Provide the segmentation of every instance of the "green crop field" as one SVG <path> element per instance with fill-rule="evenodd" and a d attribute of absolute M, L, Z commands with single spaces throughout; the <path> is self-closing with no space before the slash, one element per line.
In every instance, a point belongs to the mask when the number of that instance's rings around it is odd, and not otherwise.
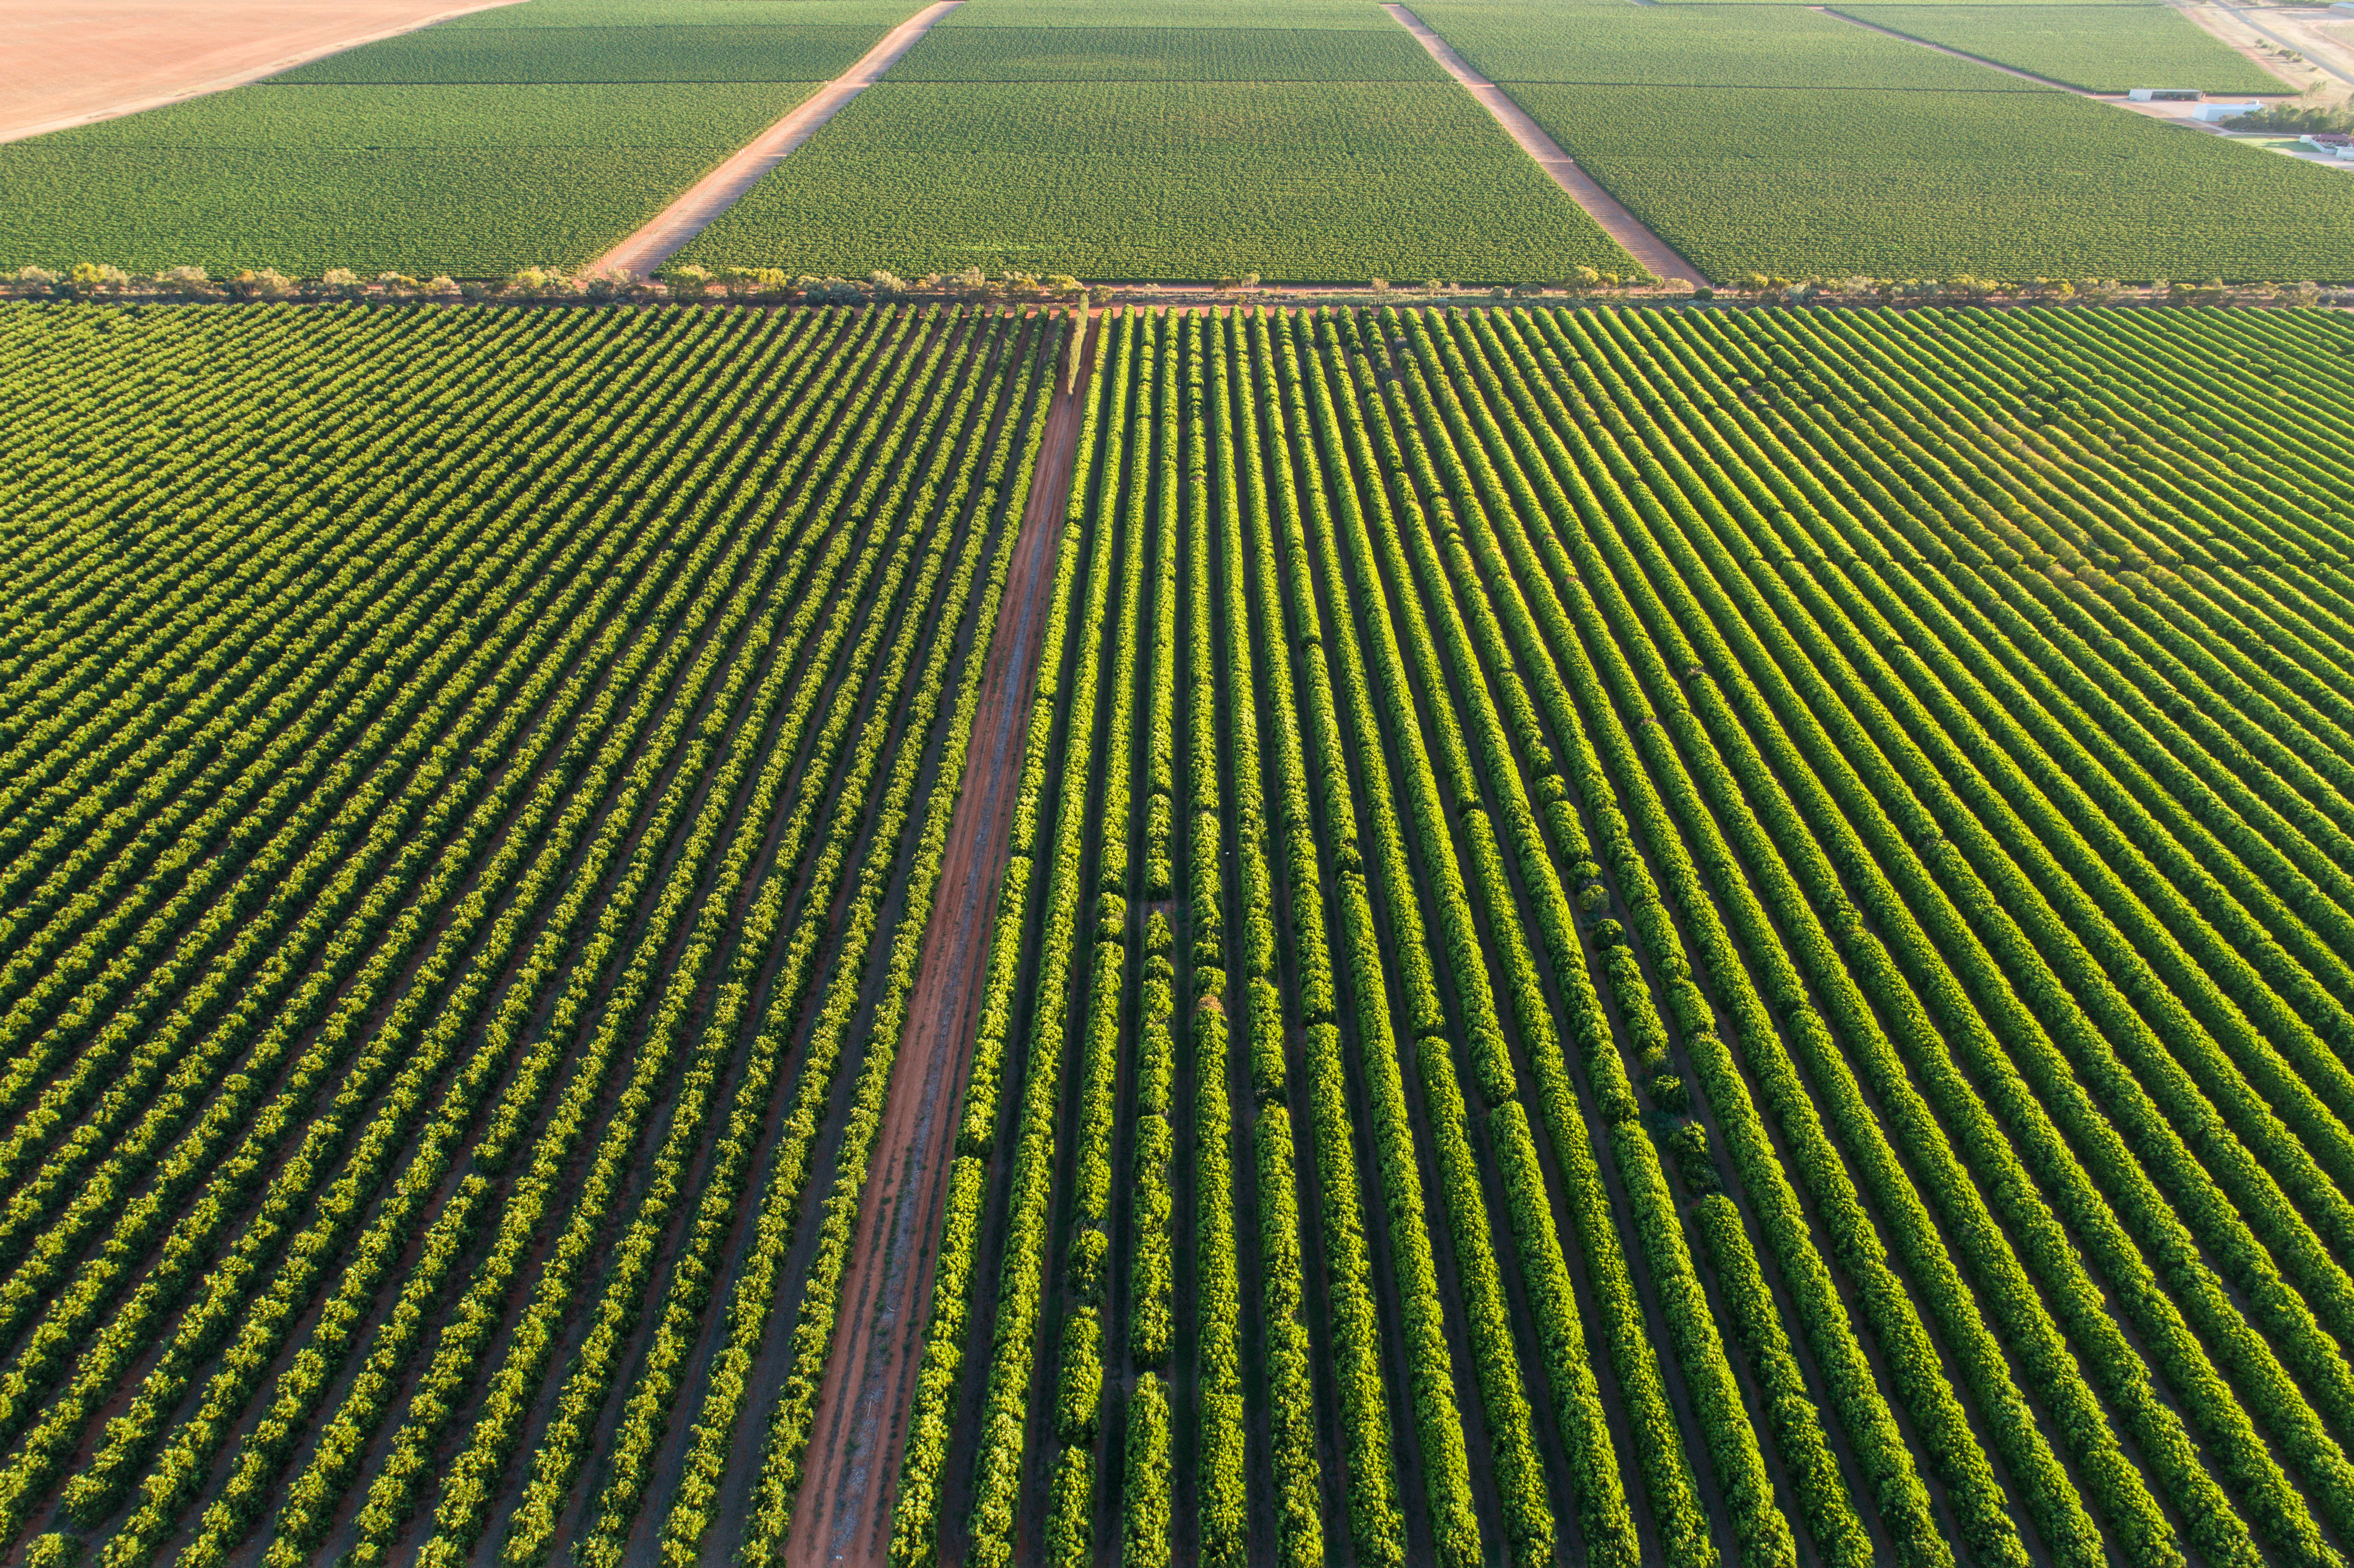
<path fill-rule="evenodd" d="M 1241 28 L 1253 30 L 1288 26 L 1318 30 L 1352 29 L 1380 33 L 1396 32 L 1398 25 L 1372 0 L 968 0 L 942 18 L 940 27 L 1076 27 Z"/>
<path fill-rule="evenodd" d="M 274 77 L 273 84 L 325 83 L 687 82 L 823 81 L 843 73 L 870 48 L 881 31 L 874 25 L 837 24 L 815 26 L 634 26 L 462 31 L 430 29 L 334 56 Z"/>
<path fill-rule="evenodd" d="M 1405 32 L 1290 27 L 1020 27 L 1000 26 L 932 28 L 891 71 L 892 81 L 1097 81 L 1161 80 L 1311 81 L 1440 80 L 1444 75 L 1424 49 Z"/>
<path fill-rule="evenodd" d="M 1108 315 L 1076 454 L 893 1531 L 890 1563 L 1168 1562 L 1181 1542 L 1206 1563 L 1740 1565 L 2326 1562 L 2354 1521 L 2354 599 L 2348 324 L 2340 313 L 1584 311 Z"/>
<path fill-rule="evenodd" d="M 812 83 L 706 83 L 647 85 L 258 86 L 0 147 L 0 258 L 58 268 L 97 260 L 144 270 L 186 264 L 217 270 L 267 267 L 314 276 L 329 268 L 495 277 L 531 264 L 584 262 L 637 228 L 703 172 L 815 90 Z"/>
<path fill-rule="evenodd" d="M 0 1414 L 0 1541 L 110 1563 L 462 1562 L 482 1538 L 514 1562 L 620 1563 L 633 1537 L 683 1563 L 766 1557 L 782 1537 L 807 1448 L 864 1179 L 894 1070 L 1066 323 L 1023 313 L 96 309 L 0 304 L 0 371 L 18 405 L 0 455 L 0 571 L 5 574 L 0 887 L 6 900 L 1 1169 L 8 1186 L 0 1348 L 16 1396 Z M 754 1514 L 712 1503 L 757 1486 L 779 1502 Z"/>
<path fill-rule="evenodd" d="M 217 272 L 265 268 L 313 277 L 329 269 L 495 278 L 532 265 L 583 265 L 639 228 L 712 166 L 853 63 L 920 0 L 531 0 L 330 57 L 261 83 L 116 120 L 0 146 L 0 267 L 100 262 L 143 271 L 192 265 Z"/>
<path fill-rule="evenodd" d="M 2285 94 L 2291 88 L 2230 48 L 2169 6 L 1908 5 L 1845 6 L 1844 13 L 1901 33 L 2094 92 L 2122 93 L 2136 86 L 2195 88 L 2212 93 Z"/>
<path fill-rule="evenodd" d="M 2263 90 L 2258 72 L 2156 0 L 1691 4 L 1678 0 L 962 0 L 878 76 L 842 76 L 925 0 L 521 0 L 156 109 L 0 145 L 0 1565 L 47 1568 L 2345 1568 L 2354 1560 L 2354 174 L 2133 111 L 2062 85 Z M 179 5 L 142 45 L 296 51 L 257 11 Z M 98 76 L 47 86 L 9 54 L 5 124 L 66 123 Z M 0 30 L 85 63 L 107 20 L 30 8 Z"/>
<path fill-rule="evenodd" d="M 2034 85 L 1808 10 L 1760 8 L 1680 11 L 1564 0 L 1553 4 L 1474 5 L 1436 4 L 1416 7 L 1416 14 L 1443 37 L 1482 75 L 1499 83 L 1551 82 L 1631 85 L 2035 90 Z M 1710 129 L 1704 121 L 1692 126 L 1692 135 L 1707 135 Z"/>
<path fill-rule="evenodd" d="M 695 26 L 791 28 L 850 26 L 872 27 L 875 37 L 913 13 L 902 0 L 530 0 L 473 12 L 436 26 L 434 32 L 505 31 L 522 29 L 629 26 L 674 27 Z"/>
<path fill-rule="evenodd" d="M 1100 278 L 1207 280 L 1255 271 L 1268 279 L 1515 281 L 1561 275 L 1580 261 L 1625 272 L 1633 266 L 1582 210 L 1526 160 L 1483 111 L 1449 83 L 903 83 L 887 80 L 868 90 L 681 252 L 682 263 L 779 267 L 789 271 L 862 276 L 877 267 L 906 274 L 975 266 Z"/>
<path fill-rule="evenodd" d="M 2058 92 L 1987 93 L 1748 91 L 1529 85 L 1511 90 L 1536 121 L 1647 225 L 1715 279 L 1743 274 L 2034 277 L 2354 279 L 2354 183 L 2318 168 Z"/>

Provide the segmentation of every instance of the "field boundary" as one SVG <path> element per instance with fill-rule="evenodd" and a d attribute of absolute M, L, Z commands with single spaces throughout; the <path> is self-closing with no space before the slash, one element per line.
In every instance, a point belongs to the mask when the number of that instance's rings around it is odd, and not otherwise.
<path fill-rule="evenodd" d="M 1509 94 L 1476 71 L 1446 41 L 1404 4 L 1384 4 L 1382 8 L 1419 41 L 1434 60 L 1479 101 L 1532 160 L 1636 260 L 1657 277 L 1706 281 L 1706 275 L 1649 228 L 1570 157 Z"/>
<path fill-rule="evenodd" d="M 376 42 L 423 30 L 447 21 L 486 10 L 518 4 L 523 0 L 474 0 L 404 24 L 343 39 L 324 47 L 280 57 L 252 68 L 235 70 L 181 90 L 149 96 L 99 110 L 20 126 L 0 126 L 0 144 L 154 110 L 260 81 L 281 72 Z"/>
<path fill-rule="evenodd" d="M 640 228 L 588 265 L 587 272 L 646 276 L 661 266 L 705 228 L 734 206 L 764 175 L 805 143 L 896 63 L 942 17 L 963 0 L 937 0 L 896 26 L 848 69 L 796 105 L 789 113 L 715 168 Z"/>

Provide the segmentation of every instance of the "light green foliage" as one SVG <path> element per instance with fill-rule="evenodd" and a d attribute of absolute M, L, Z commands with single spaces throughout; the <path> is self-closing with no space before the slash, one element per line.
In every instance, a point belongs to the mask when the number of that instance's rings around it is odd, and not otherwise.
<path fill-rule="evenodd" d="M 643 222 L 705 169 L 812 91 L 811 84 L 760 84 L 249 88 L 0 148 L 0 258 L 53 267 L 100 258 L 136 270 L 192 263 L 216 271 L 267 266 L 313 276 L 331 267 L 489 277 L 536 263 L 585 262 Z"/>
<path fill-rule="evenodd" d="M 2226 47 L 2171 6 L 1996 5 L 1867 5 L 1844 8 L 1849 15 L 1903 34 L 2096 93 L 2121 93 L 2135 86 L 2190 87 L 2211 92 L 2280 94 L 2292 90 L 2281 80 Z"/>
<path fill-rule="evenodd" d="M 273 79 L 273 84 L 329 83 L 757 82 L 827 80 L 840 74 L 867 51 L 878 34 L 874 25 L 839 24 L 814 26 L 628 26 L 461 30 L 434 28 L 383 41 L 311 63 Z"/>
<path fill-rule="evenodd" d="M 1601 6 L 1584 0 L 1519 0 L 1508 5 L 1444 4 L 1421 6 L 1416 13 L 1490 80 L 1671 86 L 1850 88 L 1931 88 L 1967 90 L 2036 90 L 2036 85 L 1803 8 L 1675 11 L 1628 5 Z"/>
<path fill-rule="evenodd" d="M 1093 278 L 1201 280 L 1255 271 L 1271 280 L 1361 280 L 1374 276 L 1493 281 L 1547 275 L 1583 260 L 1627 271 L 1632 262 L 1453 85 L 1382 84 L 906 85 L 887 81 L 869 90 L 682 252 L 681 260 L 858 275 L 877 266 L 906 273 L 1008 266 Z"/>
<path fill-rule="evenodd" d="M 142 271 L 175 264 L 317 275 L 328 270 L 499 277 L 528 266 L 585 264 L 643 224 L 703 173 L 855 61 L 916 0 L 529 0 L 330 57 L 261 84 L 0 147 L 0 267 L 101 260 Z"/>
<path fill-rule="evenodd" d="M 1443 75 L 1426 51 L 1404 30 L 1213 27 L 938 27 L 928 32 L 890 72 L 893 81 L 981 81 L 1208 80 L 1271 81 L 1438 80 Z"/>
<path fill-rule="evenodd" d="M 1655 0 L 1656 4 L 1698 5 L 1723 4 L 1741 4 L 1772 5 L 1802 5 L 1806 0 Z M 2048 4 L 2050 0 L 1967 0 L 1971 4 L 2040 5 Z M 2084 5 L 2137 5 L 2148 4 L 2148 0 L 2081 0 Z"/>
<path fill-rule="evenodd" d="M 621 26 L 674 27 L 697 26 L 783 27 L 868 26 L 876 35 L 914 13 L 914 0 L 530 0 L 473 13 L 436 26 L 435 32 Z"/>
<path fill-rule="evenodd" d="M 482 151 L 505 157 L 514 153 L 562 148 L 613 154 L 645 147 L 726 145 L 807 92 L 806 85 L 746 84 L 604 84 L 248 87 L 135 116 L 96 123 L 17 145 L 151 152 L 174 150 L 300 154 Z"/>
<path fill-rule="evenodd" d="M 1513 95 L 1585 167 L 1657 233 L 1715 280 L 1746 273 L 1947 277 L 1961 273 L 2012 279 L 2046 275 L 2265 280 L 2354 277 L 2354 184 L 2328 171 L 2057 92 L 1986 93 L 1754 91 L 1517 86 Z"/>
<path fill-rule="evenodd" d="M 1377 33 L 1395 31 L 1396 24 L 1376 5 L 1360 0 L 970 0 L 940 19 L 942 27 L 1126 27 L 1353 29 Z M 566 0 L 569 3 L 593 3 L 597 0 Z"/>

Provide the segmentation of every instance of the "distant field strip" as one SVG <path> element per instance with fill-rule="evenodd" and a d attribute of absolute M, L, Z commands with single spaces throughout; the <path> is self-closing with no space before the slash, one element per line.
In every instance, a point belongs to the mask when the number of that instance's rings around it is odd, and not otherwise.
<path fill-rule="evenodd" d="M 584 264 L 640 227 L 705 173 L 848 67 L 917 5 L 855 0 L 532 0 L 446 26 L 355 49 L 253 86 L 154 111 L 0 147 L 0 265 L 40 264 L 56 270 L 89 260 L 144 270 L 190 264 L 219 272 L 267 267 L 313 277 L 329 269 L 496 277 L 531 264 Z"/>
<path fill-rule="evenodd" d="M 1539 167 L 1651 276 L 1667 282 L 1692 282 L 1698 269 L 1644 226 L 1560 149 L 1506 92 L 1483 78 L 1409 8 L 1394 4 L 1384 6 L 1436 63 L 1481 106 Z"/>
<path fill-rule="evenodd" d="M 1388 32 L 1392 25 L 1373 0 L 971 0 L 942 26 L 955 28 L 1016 27 L 1224 29 L 1265 30 L 1274 28 Z M 613 3 L 610 0 L 566 0 L 577 4 Z"/>
<path fill-rule="evenodd" d="M 1510 89 L 1532 117 L 1640 219 L 1714 277 L 1807 275 L 2182 278 L 2354 281 L 2354 184 L 2331 173 L 2057 91 L 1966 93 L 1642 89 L 1516 84 Z"/>
<path fill-rule="evenodd" d="M 2354 186 L 2320 170 L 2085 101 L 2067 92 L 1861 27 L 1843 16 L 1798 10 L 1660 8 L 1546 0 L 1490 6 L 1436 2 L 1416 12 L 1489 77 L 1638 220 L 1714 280 L 1765 276 L 2222 278 L 2271 281 L 2354 279 Z M 1925 37 L 2065 37 L 2077 53 L 2147 38 L 2188 45 L 2191 58 L 2223 57 L 2240 79 L 2253 69 L 2158 7 L 1856 7 L 1875 26 L 1892 9 Z"/>
<path fill-rule="evenodd" d="M 878 266 L 906 274 L 975 266 L 1108 279 L 1209 280 L 1255 271 L 1270 280 L 1440 279 L 1505 282 L 1559 276 L 1579 261 L 1627 272 L 1633 263 L 1451 82 L 903 82 L 893 77 L 871 89 L 679 254 L 682 261 L 859 276 Z"/>
<path fill-rule="evenodd" d="M 648 222 L 595 260 L 591 267 L 606 275 L 648 277 L 663 267 L 683 246 L 736 204 L 761 178 L 822 129 L 840 111 L 882 77 L 942 16 L 952 14 L 959 0 L 937 0 L 887 33 L 856 63 L 726 159 Z"/>
<path fill-rule="evenodd" d="M 1441 74 L 1419 48 L 1394 32 L 1295 27 L 1186 27 L 949 26 L 935 27 L 891 72 L 892 81 L 1360 81 L 1437 79 Z"/>
<path fill-rule="evenodd" d="M 2293 90 L 2168 6 L 2065 5 L 1842 5 L 1838 11 L 1873 25 L 2096 93 L 2118 94 L 2138 86 L 2194 88 L 2215 93 L 2286 94 Z"/>
<path fill-rule="evenodd" d="M 497 276 L 527 264 L 587 260 L 637 227 L 701 174 L 815 90 L 817 84 L 742 84 L 253 87 L 0 149 L 0 257 L 58 268 L 94 259 L 143 270 L 189 264 L 218 270 L 267 267 L 314 276 L 329 268 Z"/>
<path fill-rule="evenodd" d="M 2034 91 L 2037 85 L 1880 36 L 1803 8 L 1667 11 L 1656 6 L 1603 5 L 1582 0 L 1522 1 L 1514 5 L 1431 4 L 1414 8 L 1481 74 L 1497 83 L 1549 82 L 1607 85 Z M 1704 121 L 1691 126 L 1689 136 L 1706 137 L 1711 129 Z"/>
<path fill-rule="evenodd" d="M 271 84 L 344 83 L 671 82 L 812 81 L 830 79 L 855 62 L 879 36 L 873 26 L 839 25 L 790 28 L 714 25 L 669 27 L 652 26 L 455 31 L 433 29 L 323 60 L 271 79 Z"/>

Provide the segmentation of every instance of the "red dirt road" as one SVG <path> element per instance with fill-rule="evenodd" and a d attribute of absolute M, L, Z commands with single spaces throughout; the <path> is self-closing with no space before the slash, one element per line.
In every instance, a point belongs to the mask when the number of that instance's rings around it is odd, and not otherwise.
<path fill-rule="evenodd" d="M 228 0 L 197 6 L 184 0 L 101 0 L 97 4 L 0 5 L 0 143 L 117 116 L 237 86 L 350 48 L 514 0 Z"/>
<path fill-rule="evenodd" d="M 837 1338 L 815 1412 L 810 1461 L 785 1555 L 793 1568 L 884 1564 L 908 1407 L 917 1374 L 961 1093 L 984 980 L 999 886 L 1008 857 L 1008 829 L 1022 771 L 1034 673 L 1073 465 L 1080 398 L 1059 386 L 1053 402 L 993 642 L 920 970 L 859 1221 Z"/>

